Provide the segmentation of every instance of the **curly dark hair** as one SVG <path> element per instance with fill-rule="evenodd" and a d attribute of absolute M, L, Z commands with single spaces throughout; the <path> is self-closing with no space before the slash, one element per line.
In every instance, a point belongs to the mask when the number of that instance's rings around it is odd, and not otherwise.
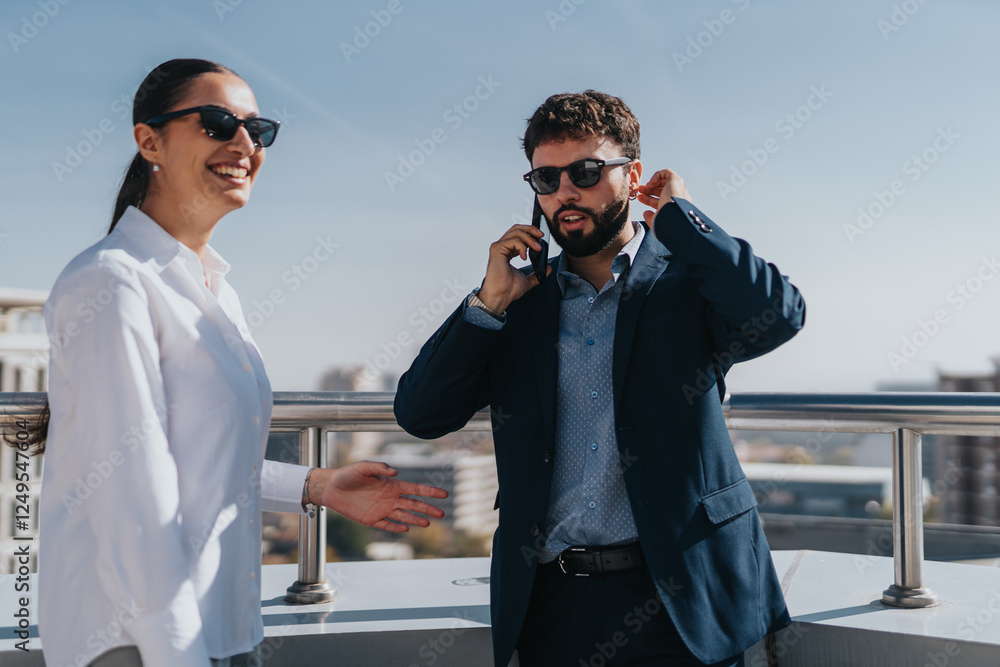
<path fill-rule="evenodd" d="M 625 156 L 635 159 L 640 158 L 640 125 L 631 110 L 620 98 L 592 90 L 587 90 L 581 93 L 567 93 L 550 96 L 534 113 L 528 121 L 522 144 L 529 163 L 536 147 L 542 143 L 567 139 L 583 139 L 593 136 L 608 136 L 619 144 Z"/>

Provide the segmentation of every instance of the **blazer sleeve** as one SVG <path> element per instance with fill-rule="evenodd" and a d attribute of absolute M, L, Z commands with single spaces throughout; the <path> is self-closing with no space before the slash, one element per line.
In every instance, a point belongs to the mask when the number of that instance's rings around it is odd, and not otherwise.
<path fill-rule="evenodd" d="M 466 306 L 464 300 L 462 305 L 450 316 L 424 345 L 408 371 L 400 378 L 394 401 L 394 411 L 398 424 L 410 434 L 421 438 L 432 439 L 463 428 L 477 411 L 489 404 L 488 362 L 504 330 L 483 327 L 468 320 L 464 315 Z"/>
<path fill-rule="evenodd" d="M 713 348 L 726 370 L 735 362 L 751 359 L 774 349 L 793 337 L 805 323 L 805 302 L 798 289 L 773 265 L 756 256 L 747 241 L 730 236 L 696 207 L 685 199 L 675 198 L 673 202 L 662 207 L 654 219 L 655 236 L 673 253 L 672 259 L 683 264 L 709 305 L 707 319 Z"/>

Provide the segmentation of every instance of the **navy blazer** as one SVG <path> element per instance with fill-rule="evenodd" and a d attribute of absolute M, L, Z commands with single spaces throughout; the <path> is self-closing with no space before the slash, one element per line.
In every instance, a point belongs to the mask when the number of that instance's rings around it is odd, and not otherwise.
<path fill-rule="evenodd" d="M 689 650 L 707 664 L 733 656 L 790 622 L 751 490 L 732 446 L 723 416 L 724 376 L 733 363 L 762 355 L 790 339 L 804 325 L 805 305 L 800 293 L 774 266 L 755 256 L 747 242 L 731 237 L 688 201 L 677 199 L 661 208 L 654 221 L 656 237 L 647 232 L 627 277 L 617 312 L 613 358 L 613 384 L 618 447 L 630 502 L 646 561 L 668 612 Z M 491 573 L 491 609 L 495 665 L 506 665 L 514 651 L 529 602 L 537 561 L 542 549 L 555 450 L 558 315 L 561 295 L 554 276 L 509 306 L 505 327 L 492 331 L 464 321 L 460 306 L 428 341 L 399 383 L 394 410 L 400 426 L 417 437 L 434 438 L 462 428 L 478 409 L 490 405 L 499 481 L 499 527 L 494 537 Z"/>

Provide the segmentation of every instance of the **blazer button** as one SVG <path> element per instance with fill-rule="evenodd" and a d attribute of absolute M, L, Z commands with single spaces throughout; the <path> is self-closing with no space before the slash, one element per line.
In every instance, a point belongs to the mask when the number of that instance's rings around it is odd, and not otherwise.
<path fill-rule="evenodd" d="M 543 462 L 547 464 L 552 462 L 552 454 L 550 450 L 545 450 L 543 454 Z"/>
<path fill-rule="evenodd" d="M 693 210 L 689 210 L 688 212 L 692 219 L 694 223 L 698 224 L 700 230 L 705 233 L 711 232 L 712 228 L 703 221 L 701 219 L 699 215 Z"/>
<path fill-rule="evenodd" d="M 537 523 L 532 523 L 529 528 L 529 532 L 533 537 L 537 537 L 541 533 L 541 529 Z"/>

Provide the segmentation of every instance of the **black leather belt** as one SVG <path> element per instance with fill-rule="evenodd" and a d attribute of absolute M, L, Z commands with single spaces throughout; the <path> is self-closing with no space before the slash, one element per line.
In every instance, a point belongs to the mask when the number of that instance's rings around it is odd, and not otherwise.
<path fill-rule="evenodd" d="M 637 541 L 628 545 L 612 547 L 589 547 L 577 546 L 569 548 L 560 553 L 555 562 L 564 574 L 575 576 L 594 576 L 614 572 L 628 571 L 642 567 L 644 562 L 641 546 Z"/>

